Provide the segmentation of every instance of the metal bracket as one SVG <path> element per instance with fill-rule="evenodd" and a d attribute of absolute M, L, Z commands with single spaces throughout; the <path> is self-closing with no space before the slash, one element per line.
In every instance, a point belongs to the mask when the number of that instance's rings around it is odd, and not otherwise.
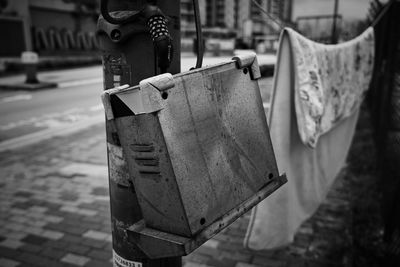
<path fill-rule="evenodd" d="M 141 89 L 145 89 L 145 87 L 150 86 L 153 88 L 155 88 L 160 92 L 174 87 L 175 85 L 174 80 L 172 74 L 168 73 L 164 73 L 164 74 L 159 75 L 149 78 L 142 80 L 139 84 L 139 85 Z"/>
<path fill-rule="evenodd" d="M 123 100 L 124 95 L 120 94 L 119 96 L 128 106 L 135 114 L 151 113 L 156 112 L 164 108 L 166 104 L 165 102 L 166 96 L 163 97 L 161 93 L 163 91 L 174 87 L 174 80 L 172 74 L 168 73 L 159 75 L 141 81 L 139 84 L 141 94 L 142 106 L 143 109 L 141 110 L 126 102 Z"/>
<path fill-rule="evenodd" d="M 111 41 L 115 43 L 121 43 L 123 42 L 133 35 L 143 33 L 147 33 L 148 29 L 145 23 L 140 21 L 136 23 L 130 23 L 119 25 L 112 24 L 108 22 L 101 16 L 98 21 L 98 29 L 96 33 L 98 35 L 104 34 L 108 36 Z M 131 13 L 136 13 L 131 11 L 120 11 L 118 16 L 123 16 L 120 14 L 125 14 L 129 15 Z"/>
<path fill-rule="evenodd" d="M 288 181 L 285 174 L 281 175 L 281 176 L 274 178 L 266 185 L 262 188 L 253 196 L 215 221 L 205 229 L 190 238 L 173 234 L 146 227 L 145 222 L 141 221 L 133 225 L 127 229 L 128 240 L 133 243 L 138 247 L 151 259 L 188 255 L 190 253 L 240 217 Z"/>
<path fill-rule="evenodd" d="M 256 55 L 255 53 L 249 53 L 251 54 L 242 55 L 233 57 L 232 60 L 236 61 L 237 67 L 240 69 L 248 68 L 252 80 L 256 80 L 260 78 L 261 78 L 261 74 Z"/>
<path fill-rule="evenodd" d="M 141 81 L 138 86 L 131 88 L 127 85 L 107 90 L 103 92 L 102 99 L 106 114 L 107 121 L 115 118 L 112 109 L 110 98 L 111 94 L 117 97 L 136 115 L 156 112 L 164 108 L 166 104 L 165 95 L 162 95 L 162 92 L 175 86 L 173 76 L 169 73 L 159 75 Z"/>
<path fill-rule="evenodd" d="M 114 119 L 114 116 L 111 103 L 110 96 L 116 92 L 121 91 L 125 89 L 129 88 L 129 85 L 123 85 L 121 86 L 104 91 L 101 95 L 101 97 L 105 112 L 107 121 L 108 120 L 110 120 Z"/>

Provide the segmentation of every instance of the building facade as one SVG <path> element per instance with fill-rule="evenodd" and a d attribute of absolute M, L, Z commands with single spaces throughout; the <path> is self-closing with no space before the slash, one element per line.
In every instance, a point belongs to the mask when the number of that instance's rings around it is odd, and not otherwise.
<path fill-rule="evenodd" d="M 0 27 L 5 36 L 4 40 L 0 46 L 0 57 L 12 57 L 19 56 L 23 50 L 33 50 L 38 52 L 42 55 L 79 54 L 96 53 L 97 45 L 95 33 L 98 15 L 98 0 L 5 0 L 6 3 L 0 11 Z"/>
<path fill-rule="evenodd" d="M 280 26 L 273 23 L 261 9 L 250 0 L 199 0 L 202 25 L 205 32 L 210 32 L 216 34 L 223 33 L 240 38 L 242 37 L 258 35 L 264 35 L 279 32 Z M 257 0 L 258 4 L 266 11 L 283 24 L 291 21 L 292 15 L 292 0 Z M 193 8 L 192 4 L 192 0 L 183 0 L 181 3 L 181 23 L 184 36 L 194 36 L 195 29 Z"/>
<path fill-rule="evenodd" d="M 37 51 L 42 55 L 86 54 L 90 53 L 94 54 L 97 50 L 96 36 L 95 35 L 97 20 L 99 13 L 99 0 L 3 0 L 0 4 L 0 28 L 3 33 L 3 40 L 0 45 L 0 57 L 18 57 L 22 51 L 29 50 Z M 276 34 L 280 29 L 250 0 L 199 0 L 200 14 L 205 38 L 228 38 L 233 39 L 238 38 L 246 39 L 266 35 Z M 280 21 L 291 21 L 292 0 L 257 0 L 260 6 Z M 182 37 L 191 40 L 195 37 L 195 20 L 192 0 L 181 0 L 181 17 L 180 21 Z M 116 0 L 109 3 L 117 3 L 133 9 L 137 6 L 147 1 Z"/>

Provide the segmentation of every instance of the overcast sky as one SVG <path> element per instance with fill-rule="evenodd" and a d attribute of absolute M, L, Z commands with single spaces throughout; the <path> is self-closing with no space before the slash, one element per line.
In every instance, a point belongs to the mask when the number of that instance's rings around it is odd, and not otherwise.
<path fill-rule="evenodd" d="M 295 19 L 299 16 L 310 15 L 333 14 L 334 4 L 335 0 L 293 0 L 293 18 Z M 344 19 L 364 19 L 366 16 L 368 11 L 370 0 L 339 0 L 339 14 L 343 15 Z"/>

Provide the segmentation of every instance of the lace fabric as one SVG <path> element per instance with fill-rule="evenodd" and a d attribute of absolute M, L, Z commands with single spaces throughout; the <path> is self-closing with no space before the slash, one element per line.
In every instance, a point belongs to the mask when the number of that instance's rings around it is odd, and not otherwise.
<path fill-rule="evenodd" d="M 369 27 L 366 31 L 356 38 L 350 41 L 337 45 L 327 45 L 314 42 L 304 37 L 290 28 L 285 29 L 290 38 L 292 48 L 295 62 L 295 70 L 297 78 L 295 82 L 295 107 L 299 131 L 303 143 L 315 148 L 320 136 L 327 132 L 344 119 L 348 117 L 355 112 L 362 102 L 365 93 L 368 89 L 371 79 L 373 70 L 374 54 L 374 35 L 373 28 Z"/>
<path fill-rule="evenodd" d="M 287 173 L 288 183 L 254 208 L 244 241 L 244 246 L 254 250 L 272 249 L 281 247 L 291 243 L 299 226 L 315 212 L 324 199 L 335 178 L 346 163 L 346 159 L 355 131 L 359 113 L 359 108 L 371 79 L 375 51 L 373 29 L 370 28 L 360 36 L 349 42 L 337 45 L 326 45 L 314 43 L 290 29 L 284 30 L 281 35 L 277 61 L 268 123 L 279 171 Z"/>

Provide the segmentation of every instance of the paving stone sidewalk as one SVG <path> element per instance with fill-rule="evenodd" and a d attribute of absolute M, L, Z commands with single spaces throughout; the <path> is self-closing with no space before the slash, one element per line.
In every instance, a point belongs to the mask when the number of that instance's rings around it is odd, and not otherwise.
<path fill-rule="evenodd" d="M 111 233 L 106 158 L 105 133 L 103 125 L 97 125 L 79 133 L 30 146 L 19 150 L 0 153 L 0 267 L 19 266 L 111 266 Z M 242 244 L 250 214 L 245 215 L 183 260 L 186 267 L 206 266 L 215 267 L 229 266 L 236 267 L 268 266 L 272 267 L 299 266 L 350 266 L 352 261 L 351 226 L 351 198 L 346 177 L 346 171 L 343 171 L 330 191 L 326 200 L 313 217 L 302 225 L 292 245 L 280 249 L 267 251 L 251 251 L 243 249 Z"/>

